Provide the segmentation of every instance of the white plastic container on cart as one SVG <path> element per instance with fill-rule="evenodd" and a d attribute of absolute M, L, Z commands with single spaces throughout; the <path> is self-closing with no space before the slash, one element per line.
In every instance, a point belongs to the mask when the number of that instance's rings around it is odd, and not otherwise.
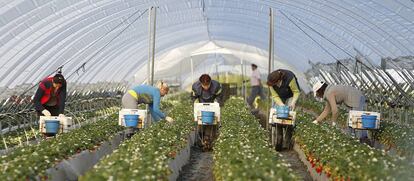
<path fill-rule="evenodd" d="M 212 124 L 215 125 L 219 123 L 220 121 L 220 108 L 219 103 L 194 103 L 194 121 L 198 123 L 198 125 L 203 125 L 202 118 L 202 113 L 203 111 L 208 112 L 214 112 L 214 120 Z"/>
<path fill-rule="evenodd" d="M 119 117 L 118 124 L 122 126 L 126 126 L 125 124 L 125 120 L 124 115 L 139 115 L 139 119 L 138 123 L 137 128 L 141 129 L 144 128 L 147 120 L 147 110 L 135 109 L 121 109 L 119 112 Z"/>

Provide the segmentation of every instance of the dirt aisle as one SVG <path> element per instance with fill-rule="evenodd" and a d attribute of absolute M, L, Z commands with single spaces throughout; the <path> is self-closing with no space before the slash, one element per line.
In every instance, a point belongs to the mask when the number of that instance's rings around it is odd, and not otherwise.
<path fill-rule="evenodd" d="M 180 181 L 212 181 L 214 180 L 213 171 L 213 157 L 212 152 L 202 152 L 202 151 L 199 147 L 195 146 L 194 145 L 191 149 L 191 154 L 190 159 L 188 164 L 184 166 L 177 180 Z"/>

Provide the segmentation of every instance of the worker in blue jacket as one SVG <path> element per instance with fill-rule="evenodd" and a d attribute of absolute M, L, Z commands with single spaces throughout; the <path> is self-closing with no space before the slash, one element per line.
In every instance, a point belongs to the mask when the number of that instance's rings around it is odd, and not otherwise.
<path fill-rule="evenodd" d="M 125 94 L 124 95 L 122 99 L 122 104 L 123 108 L 128 109 L 136 109 L 138 108 L 138 104 L 148 104 L 149 106 L 149 110 L 154 121 L 157 122 L 164 119 L 168 121 L 169 122 L 173 122 L 173 119 L 171 117 L 167 117 L 160 109 L 160 98 L 165 95 L 168 94 L 169 88 L 167 84 L 162 82 L 158 82 L 156 87 L 148 85 L 139 85 L 134 87 Z"/>

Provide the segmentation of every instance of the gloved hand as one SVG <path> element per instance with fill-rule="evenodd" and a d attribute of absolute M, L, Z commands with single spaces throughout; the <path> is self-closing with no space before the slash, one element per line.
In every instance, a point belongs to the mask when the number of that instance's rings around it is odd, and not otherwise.
<path fill-rule="evenodd" d="M 173 118 L 167 116 L 165 119 L 168 123 L 170 123 L 174 122 Z"/>
<path fill-rule="evenodd" d="M 65 117 L 65 115 L 63 114 L 59 114 L 59 117 Z"/>
<path fill-rule="evenodd" d="M 318 124 L 318 122 L 319 121 L 315 120 L 311 123 Z"/>
<path fill-rule="evenodd" d="M 46 116 L 51 116 L 51 114 L 48 110 L 44 109 L 42 112 L 43 115 Z"/>
<path fill-rule="evenodd" d="M 333 121 L 332 124 L 332 126 L 336 126 L 336 122 Z"/>

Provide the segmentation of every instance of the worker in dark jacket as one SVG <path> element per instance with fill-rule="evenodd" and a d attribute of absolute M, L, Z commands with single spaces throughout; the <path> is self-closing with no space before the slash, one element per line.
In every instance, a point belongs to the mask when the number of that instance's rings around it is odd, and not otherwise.
<path fill-rule="evenodd" d="M 220 83 L 216 81 L 211 79 L 211 78 L 208 74 L 204 74 L 200 76 L 199 81 L 195 82 L 192 86 L 192 90 L 191 97 L 193 102 L 197 100 L 198 100 L 199 103 L 213 103 L 215 99 L 220 105 L 221 106 L 223 105 L 222 94 L 222 89 Z"/>
<path fill-rule="evenodd" d="M 300 94 L 300 90 L 298 82 L 296 77 L 294 73 L 289 70 L 279 69 L 269 74 L 268 79 L 267 85 L 270 86 L 270 90 L 272 97 L 274 101 L 277 106 L 282 106 L 286 105 L 289 106 L 290 110 L 294 110 L 295 106 Z M 278 151 L 282 150 L 283 145 L 282 143 L 284 140 L 286 145 L 290 148 L 292 146 L 291 142 L 293 130 L 293 126 L 276 124 L 277 142 L 276 146 L 276 150 Z M 286 128 L 286 137 L 287 138 L 283 139 L 283 128 Z"/>
<path fill-rule="evenodd" d="M 66 88 L 66 81 L 61 73 L 59 73 L 54 76 L 45 78 L 41 81 L 33 99 L 36 111 L 40 117 L 42 115 L 47 116 L 64 116 L 64 111 L 67 91 Z"/>
<path fill-rule="evenodd" d="M 208 74 L 204 74 L 200 76 L 199 81 L 198 81 L 192 85 L 192 90 L 191 97 L 193 102 L 197 101 L 200 103 L 212 103 L 216 100 L 219 103 L 220 107 L 223 106 L 222 91 L 220 83 L 214 80 L 211 80 L 211 78 Z M 212 146 L 212 142 L 217 138 L 217 132 L 219 125 L 198 125 L 197 129 L 198 133 L 200 139 L 198 139 L 197 144 L 201 146 L 204 151 L 211 150 Z"/>

